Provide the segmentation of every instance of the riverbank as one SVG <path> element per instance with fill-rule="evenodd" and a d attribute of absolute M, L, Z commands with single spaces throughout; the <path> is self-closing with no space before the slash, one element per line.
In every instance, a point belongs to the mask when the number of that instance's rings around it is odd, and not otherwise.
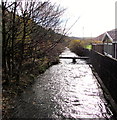
<path fill-rule="evenodd" d="M 47 69 L 51 66 L 59 63 L 59 57 L 58 57 L 64 49 L 65 48 L 63 44 L 58 44 L 55 48 L 50 51 L 47 55 L 40 59 L 36 59 L 34 63 L 30 63 L 28 60 L 23 66 L 24 66 L 23 69 L 23 73 L 20 77 L 19 83 L 17 84 L 13 83 L 16 81 L 14 79 L 13 81 L 9 86 L 5 85 L 3 85 L 2 95 L 3 94 L 2 100 L 3 98 L 2 107 L 2 118 L 5 120 L 9 118 L 10 118 L 10 117 L 12 113 L 13 108 L 14 110 L 14 105 L 15 101 L 14 100 L 16 97 L 21 95 L 21 93 L 25 92 L 25 91 L 27 88 L 32 86 L 35 82 L 36 77 L 40 74 L 44 73 L 46 70 Z"/>

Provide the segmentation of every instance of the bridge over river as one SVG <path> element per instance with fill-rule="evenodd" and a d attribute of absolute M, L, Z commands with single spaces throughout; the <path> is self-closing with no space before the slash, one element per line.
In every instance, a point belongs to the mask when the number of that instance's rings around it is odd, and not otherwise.
<path fill-rule="evenodd" d="M 85 60 L 81 59 L 77 59 L 75 65 L 73 62 L 72 64 L 72 59 L 60 59 L 60 63 L 51 67 L 43 74 L 39 75 L 34 85 L 30 88 L 18 98 L 17 99 L 13 117 L 16 118 L 37 118 L 35 119 L 41 118 L 45 119 L 52 118 L 59 120 L 70 118 L 76 120 L 83 120 L 87 117 L 87 120 L 94 120 L 95 117 L 99 120 L 103 118 L 105 120 L 109 119 L 113 120 L 113 114 L 109 106 L 110 106 L 104 97 L 103 91 L 100 86 L 100 85 L 97 80 L 93 74 L 91 69 L 89 65 L 88 64 L 87 65 Z M 70 56 L 75 57 L 79 57 L 73 53 L 67 48 L 66 49 L 60 56 L 61 57 L 68 57 Z"/>

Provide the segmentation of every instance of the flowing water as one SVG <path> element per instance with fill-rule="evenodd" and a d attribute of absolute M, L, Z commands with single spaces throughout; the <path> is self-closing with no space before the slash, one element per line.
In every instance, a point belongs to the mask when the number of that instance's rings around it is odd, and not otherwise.
<path fill-rule="evenodd" d="M 22 118 L 48 118 L 65 119 L 69 118 L 73 119 L 78 120 L 86 118 L 89 119 L 93 118 L 102 119 L 102 118 L 106 120 L 107 118 L 111 118 L 113 114 L 112 113 L 108 106 L 108 104 L 105 98 L 104 97 L 103 92 L 97 80 L 93 74 L 91 69 L 89 65 L 88 64 L 87 65 L 85 60 L 82 60 L 78 59 L 76 63 L 72 63 L 72 59 L 60 59 L 60 63 L 51 67 L 43 74 L 39 76 L 32 88 L 32 90 L 28 90 L 28 92 L 24 93 L 21 97 L 17 104 L 15 115 L 15 117 Z M 78 56 L 73 53 L 67 48 L 66 49 L 60 56 Z"/>

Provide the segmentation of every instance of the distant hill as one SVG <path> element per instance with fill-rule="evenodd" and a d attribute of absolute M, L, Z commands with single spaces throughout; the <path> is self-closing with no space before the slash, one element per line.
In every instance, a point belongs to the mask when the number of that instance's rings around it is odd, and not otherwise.
<path fill-rule="evenodd" d="M 68 37 L 69 39 L 76 40 L 77 39 L 81 40 L 85 40 L 94 39 L 91 37 Z"/>

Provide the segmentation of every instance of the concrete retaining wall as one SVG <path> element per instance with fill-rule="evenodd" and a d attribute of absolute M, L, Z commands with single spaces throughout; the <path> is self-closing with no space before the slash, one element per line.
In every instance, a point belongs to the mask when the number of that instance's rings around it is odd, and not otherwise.
<path fill-rule="evenodd" d="M 89 63 L 93 66 L 92 69 L 94 73 L 95 76 L 95 73 L 97 77 L 96 77 L 102 88 L 104 92 L 104 95 L 108 102 L 111 106 L 111 110 L 112 110 L 116 119 L 117 119 L 117 59 L 111 58 L 100 53 L 92 50 L 91 51 L 87 49 L 84 49 L 84 55 L 90 57 L 90 59 L 86 62 Z"/>
<path fill-rule="evenodd" d="M 99 53 L 94 51 L 90 51 L 89 53 L 90 59 L 90 61 L 93 66 L 100 77 L 105 85 L 109 91 L 111 95 L 117 104 L 117 60 L 103 55 Z"/>

